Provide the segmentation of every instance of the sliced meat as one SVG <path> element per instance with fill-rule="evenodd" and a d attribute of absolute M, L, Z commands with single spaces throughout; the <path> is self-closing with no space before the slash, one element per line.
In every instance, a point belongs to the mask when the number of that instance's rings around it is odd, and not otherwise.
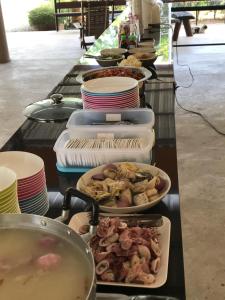
<path fill-rule="evenodd" d="M 41 256 L 36 260 L 36 263 L 37 267 L 45 271 L 56 268 L 60 263 L 62 259 L 60 255 L 53 253 L 48 253 L 48 254 Z"/>

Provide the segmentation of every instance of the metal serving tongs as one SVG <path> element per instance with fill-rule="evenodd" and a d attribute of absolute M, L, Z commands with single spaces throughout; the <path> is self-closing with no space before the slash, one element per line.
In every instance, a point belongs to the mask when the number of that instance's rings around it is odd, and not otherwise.
<path fill-rule="evenodd" d="M 87 195 L 81 192 L 76 189 L 71 187 L 72 188 L 69 188 L 65 191 L 63 203 L 62 212 L 61 216 L 56 219 L 61 222 L 66 222 L 69 218 L 69 214 L 71 206 L 71 200 L 72 196 L 77 197 L 82 200 L 87 204 L 87 206 L 86 210 L 90 212 L 89 215 L 89 232 L 81 236 L 87 242 L 90 240 L 93 235 L 95 235 L 98 223 L 99 223 L 99 207 L 98 203 L 94 199 Z"/>
<path fill-rule="evenodd" d="M 137 227 L 135 226 L 144 227 L 161 227 L 163 224 L 163 220 L 162 215 L 158 214 L 114 214 L 104 213 L 100 213 L 100 217 L 119 217 L 121 221 L 123 221 L 127 223 L 128 227 Z"/>

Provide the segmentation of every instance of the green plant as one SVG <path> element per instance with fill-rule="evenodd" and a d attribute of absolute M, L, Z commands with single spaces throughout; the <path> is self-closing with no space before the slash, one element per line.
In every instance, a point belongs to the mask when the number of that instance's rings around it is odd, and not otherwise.
<path fill-rule="evenodd" d="M 30 26 L 35 28 L 37 30 L 51 30 L 55 29 L 55 21 L 54 12 L 53 8 L 48 5 L 43 5 L 41 6 L 36 8 L 30 11 L 28 15 L 29 22 Z"/>

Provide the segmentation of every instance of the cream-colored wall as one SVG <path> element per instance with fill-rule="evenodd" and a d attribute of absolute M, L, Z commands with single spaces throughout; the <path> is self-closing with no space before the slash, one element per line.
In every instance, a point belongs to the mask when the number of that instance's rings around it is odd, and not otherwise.
<path fill-rule="evenodd" d="M 1 1 L 4 20 L 5 27 L 6 31 L 19 30 L 28 28 L 29 25 L 28 20 L 28 12 L 32 9 L 40 5 L 48 2 L 48 0 L 0 0 Z"/>

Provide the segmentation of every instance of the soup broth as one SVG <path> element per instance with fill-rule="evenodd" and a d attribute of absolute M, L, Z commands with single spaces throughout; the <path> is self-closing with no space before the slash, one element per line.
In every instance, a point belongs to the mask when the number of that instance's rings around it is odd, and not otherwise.
<path fill-rule="evenodd" d="M 34 230 L 16 229 L 5 229 L 0 231 L 0 299 L 3 300 L 58 300 L 82 300 L 86 298 L 91 282 L 91 265 L 79 248 L 71 244 L 67 241 L 57 236 Z"/>

